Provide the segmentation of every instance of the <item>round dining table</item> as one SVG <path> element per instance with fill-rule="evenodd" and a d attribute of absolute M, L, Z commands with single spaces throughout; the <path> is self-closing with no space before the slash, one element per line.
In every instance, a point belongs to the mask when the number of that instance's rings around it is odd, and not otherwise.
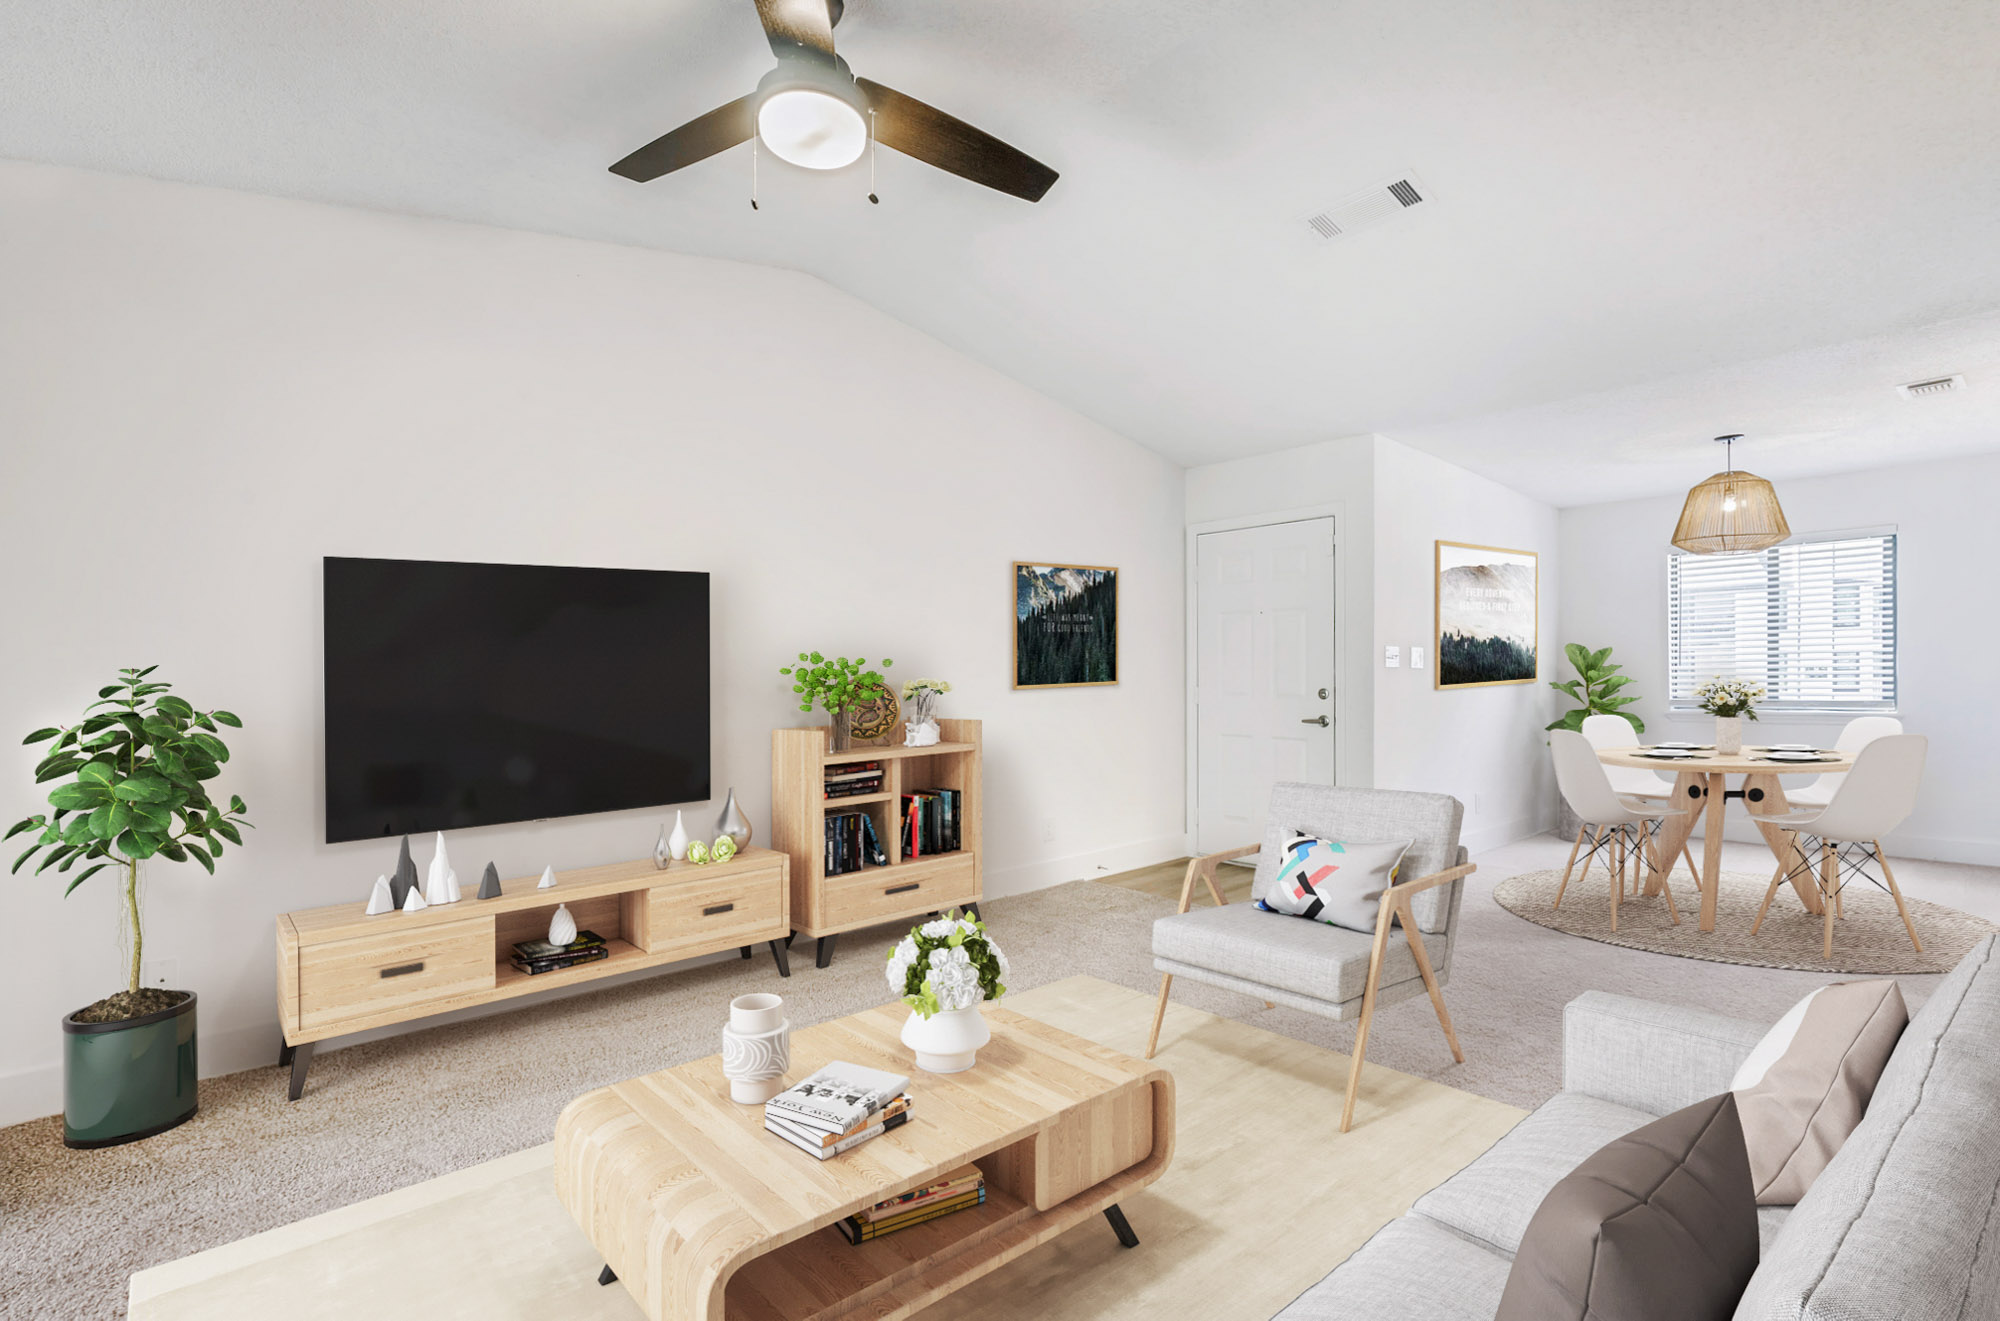
<path fill-rule="evenodd" d="M 1599 749 L 1599 760 L 1608 765 L 1652 770 L 1676 776 L 1669 802 L 1676 814 L 1667 816 L 1658 836 L 1655 858 L 1648 870 L 1645 894 L 1658 895 L 1665 872 L 1682 853 L 1698 819 L 1705 819 L 1700 883 L 1701 891 L 1699 929 L 1714 931 L 1726 805 L 1731 799 L 1740 801 L 1779 865 L 1786 868 L 1793 888 L 1808 911 L 1818 916 L 1824 910 L 1811 862 L 1799 851 L 1792 833 L 1763 819 L 1791 811 L 1778 777 L 1788 775 L 1840 774 L 1853 768 L 1852 755 L 1820 749 L 1820 759 L 1812 762 L 1773 760 L 1767 747 L 1744 747 L 1740 752 L 1724 754 L 1707 748 L 1687 757 L 1650 756 L 1642 746 Z M 1730 775 L 1742 775 L 1742 788 L 1728 789 Z"/>

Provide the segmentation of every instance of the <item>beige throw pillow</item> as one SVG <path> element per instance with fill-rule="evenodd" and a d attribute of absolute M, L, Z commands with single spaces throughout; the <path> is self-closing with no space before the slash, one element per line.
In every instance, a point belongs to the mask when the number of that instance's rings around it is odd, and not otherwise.
<path fill-rule="evenodd" d="M 1909 1017 L 1896 981 L 1882 979 L 1829 985 L 1808 995 L 1776 1024 L 1747 1059 L 1733 1081 L 1759 1205 L 1797 1204 L 1859 1123 Z"/>

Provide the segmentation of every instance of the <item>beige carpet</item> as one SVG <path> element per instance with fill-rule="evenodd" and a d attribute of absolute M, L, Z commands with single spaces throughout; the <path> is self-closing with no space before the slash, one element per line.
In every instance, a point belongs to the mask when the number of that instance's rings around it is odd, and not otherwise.
<path fill-rule="evenodd" d="M 1341 1136 L 1332 1124 L 1347 1066 L 1344 1056 L 1177 1005 L 1169 1013 L 1158 1058 L 1176 1078 L 1177 1151 L 1164 1177 L 1123 1204 L 1142 1246 L 1126 1252 L 1101 1220 L 1088 1221 L 921 1315 L 986 1321 L 1152 1321 L 1163 1316 L 1267 1319 L 1427 1190 L 1476 1157 L 1523 1116 L 1516 1108 L 1386 1069 L 1368 1067 L 1354 1131 Z M 622 1288 L 593 1282 L 600 1260 L 555 1199 L 546 1145 L 139 1274 L 131 1283 L 133 1321 L 213 1321 L 217 1318 L 283 1316 L 288 1321 L 429 1321 L 442 1316 L 630 1321 L 641 1313 Z M 1121 1050 L 1141 1050 L 1152 1011 L 1151 997 L 1089 977 L 1074 977 L 1010 998 L 1013 1009 Z M 1309 1234 L 1285 1233 L 1283 1252 L 1271 1251 L 1277 1221 L 1311 1226 Z"/>
<path fill-rule="evenodd" d="M 1671 878 L 1681 923 L 1672 925 L 1663 897 L 1621 900 L 1617 934 L 1609 931 L 1610 891 L 1607 874 L 1599 866 L 1581 883 L 1573 878 L 1558 909 L 1552 906 L 1562 878 L 1560 870 L 1533 871 L 1508 878 L 1494 889 L 1495 900 L 1517 916 L 1550 929 L 1618 946 L 1714 962 L 1829 973 L 1885 975 L 1949 972 L 1977 942 L 1997 929 L 1992 923 L 1948 907 L 1905 897 L 1924 951 L 1915 950 L 1889 893 L 1863 881 L 1850 883 L 1842 893 L 1843 915 L 1835 922 L 1833 959 L 1823 959 L 1823 919 L 1806 911 L 1789 885 L 1781 887 L 1756 935 L 1750 933 L 1771 878 L 1743 873 L 1721 873 L 1714 931 L 1702 933 L 1697 922 L 1701 895 L 1683 868 Z"/>

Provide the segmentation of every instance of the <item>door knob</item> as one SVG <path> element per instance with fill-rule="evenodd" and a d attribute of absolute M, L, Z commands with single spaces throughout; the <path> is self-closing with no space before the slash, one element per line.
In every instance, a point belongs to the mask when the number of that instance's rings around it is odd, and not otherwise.
<path fill-rule="evenodd" d="M 1301 723 L 1317 725 L 1323 727 L 1329 726 L 1328 717 L 1323 714 L 1314 718 L 1302 719 Z"/>

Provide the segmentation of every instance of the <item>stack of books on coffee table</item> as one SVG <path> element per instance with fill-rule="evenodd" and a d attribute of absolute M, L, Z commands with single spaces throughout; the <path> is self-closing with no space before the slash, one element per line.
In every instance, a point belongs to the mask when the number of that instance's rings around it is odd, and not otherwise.
<path fill-rule="evenodd" d="M 909 1078 L 836 1060 L 765 1103 L 765 1129 L 821 1160 L 837 1155 L 909 1121 L 911 1100 L 906 1091 Z"/>
<path fill-rule="evenodd" d="M 986 1200 L 983 1175 L 976 1165 L 966 1165 L 931 1183 L 882 1201 L 870 1208 L 838 1222 L 836 1227 L 849 1242 L 856 1245 L 981 1204 Z"/>

